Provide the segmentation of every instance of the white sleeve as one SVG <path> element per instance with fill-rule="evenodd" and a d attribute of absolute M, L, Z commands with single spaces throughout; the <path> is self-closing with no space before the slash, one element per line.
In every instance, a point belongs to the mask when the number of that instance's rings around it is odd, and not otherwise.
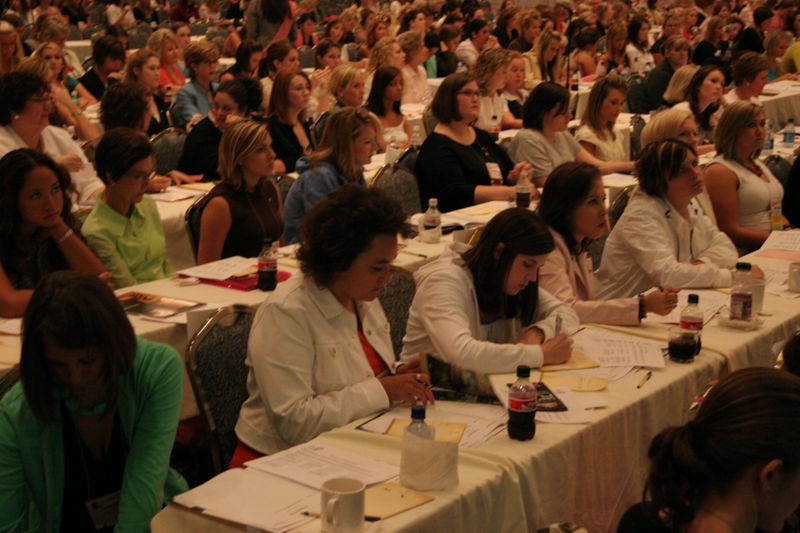
<path fill-rule="evenodd" d="M 470 317 L 467 311 L 474 307 L 468 288 L 464 286 L 463 281 L 450 275 L 432 274 L 418 288 L 414 304 L 418 306 L 418 310 L 424 328 L 431 341 L 436 354 L 444 361 L 481 374 L 503 372 L 513 372 L 518 365 L 541 366 L 543 359 L 541 346 L 520 344 L 511 339 L 508 343 L 498 343 L 476 339 L 474 332 L 470 328 Z"/>
<path fill-rule="evenodd" d="M 89 162 L 80 146 L 73 140 L 66 131 L 59 128 L 53 128 L 51 131 L 57 143 L 60 154 L 50 154 L 51 156 L 66 155 L 73 154 L 79 157 L 83 163 L 83 167 L 80 171 L 70 172 L 72 183 L 78 196 L 78 201 L 82 203 L 86 202 L 95 193 L 105 187 L 103 183 L 99 178 L 92 164 Z"/>
<path fill-rule="evenodd" d="M 580 321 L 576 312 L 567 304 L 559 300 L 544 289 L 538 288 L 538 298 L 534 325 L 542 330 L 545 335 L 545 340 L 555 336 L 556 322 L 556 317 L 560 315 L 562 322 L 561 327 L 561 331 L 571 334 L 577 331 L 580 326 Z"/>

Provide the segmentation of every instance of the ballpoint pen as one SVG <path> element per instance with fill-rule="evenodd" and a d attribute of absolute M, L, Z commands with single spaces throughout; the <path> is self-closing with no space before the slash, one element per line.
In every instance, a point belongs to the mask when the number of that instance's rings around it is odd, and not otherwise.
<path fill-rule="evenodd" d="M 562 324 L 562 318 L 560 315 L 556 315 L 555 320 L 555 335 L 557 335 L 561 332 Z"/>
<path fill-rule="evenodd" d="M 637 390 L 643 387 L 652 376 L 652 371 L 647 371 L 647 373 L 643 376 L 641 380 L 637 386 Z"/>

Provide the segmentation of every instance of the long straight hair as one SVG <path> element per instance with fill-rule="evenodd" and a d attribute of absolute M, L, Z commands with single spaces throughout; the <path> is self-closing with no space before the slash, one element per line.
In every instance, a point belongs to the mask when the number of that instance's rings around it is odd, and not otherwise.
<path fill-rule="evenodd" d="M 344 108 L 330 115 L 317 149 L 309 157 L 310 168 L 313 168 L 323 162 L 331 164 L 350 182 L 357 182 L 362 173 L 362 169 L 356 164 L 354 156 L 354 143 L 355 139 L 365 127 L 373 127 L 376 133 L 381 130 L 380 126 L 369 112 L 361 108 Z"/>

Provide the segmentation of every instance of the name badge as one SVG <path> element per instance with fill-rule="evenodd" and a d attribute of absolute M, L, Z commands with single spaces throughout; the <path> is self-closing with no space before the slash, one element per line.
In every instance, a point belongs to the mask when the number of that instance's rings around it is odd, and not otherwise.
<path fill-rule="evenodd" d="M 490 177 L 491 183 L 493 185 L 503 185 L 503 180 L 502 173 L 500 167 L 497 163 L 493 162 L 487 162 L 486 165 L 487 171 Z"/>
<path fill-rule="evenodd" d="M 119 501 L 121 492 L 117 491 L 91 500 L 86 500 L 85 505 L 96 530 L 100 530 L 106 527 L 115 525 L 117 521 Z"/>

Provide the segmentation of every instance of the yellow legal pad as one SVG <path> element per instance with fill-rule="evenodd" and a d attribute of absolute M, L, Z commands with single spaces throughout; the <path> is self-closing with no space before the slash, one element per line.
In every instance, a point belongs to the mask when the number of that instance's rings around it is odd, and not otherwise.
<path fill-rule="evenodd" d="M 608 384 L 608 379 L 589 376 L 566 375 L 549 373 L 542 376 L 542 380 L 550 389 L 557 388 L 567 388 L 575 392 L 595 392 L 604 390 Z"/>
<path fill-rule="evenodd" d="M 598 363 L 580 351 L 573 351 L 570 358 L 566 363 L 553 365 L 545 365 L 541 367 L 541 372 L 549 372 L 565 370 L 572 370 L 594 368 L 600 367 Z"/>
<path fill-rule="evenodd" d="M 381 519 L 385 519 L 434 500 L 432 496 L 407 488 L 397 483 L 388 482 L 365 489 L 365 514 L 369 516 L 373 516 Z"/>
<path fill-rule="evenodd" d="M 435 427 L 435 440 L 442 442 L 450 442 L 458 444 L 465 430 L 465 424 L 431 420 L 426 420 L 426 424 Z M 404 429 L 412 422 L 409 418 L 395 418 L 387 430 L 385 434 L 397 437 L 402 437 Z"/>

